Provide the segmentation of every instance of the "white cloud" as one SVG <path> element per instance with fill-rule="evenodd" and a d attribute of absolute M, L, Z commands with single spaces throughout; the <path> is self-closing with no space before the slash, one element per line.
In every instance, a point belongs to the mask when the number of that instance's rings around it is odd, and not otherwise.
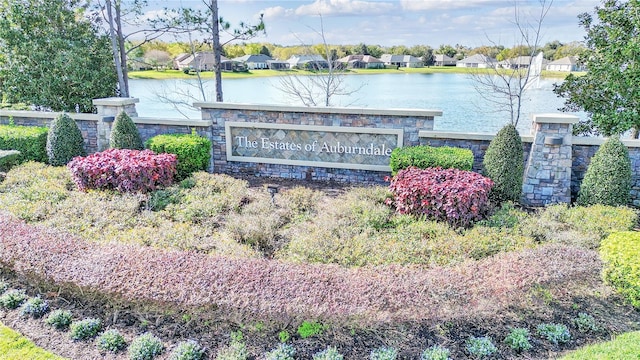
<path fill-rule="evenodd" d="M 512 1 L 498 0 L 401 0 L 400 3 L 403 10 L 417 11 L 432 10 L 449 10 L 469 8 L 475 8 L 489 5 L 504 4 L 510 3 Z"/>
<path fill-rule="evenodd" d="M 330 16 L 341 15 L 372 15 L 383 14 L 395 8 L 394 4 L 387 2 L 379 2 L 355 0 L 316 0 L 311 4 L 299 6 L 295 11 L 296 15 L 304 16 L 305 15 L 318 15 L 318 14 Z"/>
<path fill-rule="evenodd" d="M 291 9 L 287 9 L 281 6 L 277 6 L 275 7 L 271 7 L 261 10 L 261 13 L 264 14 L 264 18 L 267 19 L 274 19 L 291 16 L 295 12 Z"/>

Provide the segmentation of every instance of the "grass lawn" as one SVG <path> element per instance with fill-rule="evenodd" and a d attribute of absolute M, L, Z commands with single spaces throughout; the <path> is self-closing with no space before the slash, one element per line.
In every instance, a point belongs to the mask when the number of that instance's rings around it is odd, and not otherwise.
<path fill-rule="evenodd" d="M 619 335 L 610 341 L 587 346 L 573 352 L 561 359 L 563 360 L 571 360 L 590 359 L 609 360 L 640 359 L 640 332 L 632 332 Z"/>
<path fill-rule="evenodd" d="M 0 323 L 0 360 L 13 360 L 17 359 L 32 360 L 37 360 L 64 359 L 64 358 L 57 356 L 38 347 L 31 341 L 9 328 Z"/>

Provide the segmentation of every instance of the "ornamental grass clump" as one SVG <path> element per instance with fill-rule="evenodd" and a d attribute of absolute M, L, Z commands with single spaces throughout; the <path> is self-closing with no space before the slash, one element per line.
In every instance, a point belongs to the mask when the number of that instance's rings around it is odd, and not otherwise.
<path fill-rule="evenodd" d="M 450 360 L 450 350 L 446 348 L 439 345 L 435 345 L 428 348 L 423 351 L 421 355 L 420 360 Z"/>
<path fill-rule="evenodd" d="M 490 195 L 492 201 L 499 203 L 506 201 L 518 203 L 522 194 L 522 190 L 524 171 L 524 162 L 522 141 L 517 129 L 514 125 L 509 124 L 501 129 L 490 143 L 484 156 L 483 163 L 485 175 L 494 182 Z"/>
<path fill-rule="evenodd" d="M 276 348 L 268 352 L 265 356 L 265 360 L 295 360 L 295 356 L 296 350 L 292 345 L 288 344 L 279 344 Z"/>
<path fill-rule="evenodd" d="M 6 309 L 17 309 L 28 297 L 24 291 L 24 290 L 11 289 L 3 293 L 0 297 L 0 306 Z"/>
<path fill-rule="evenodd" d="M 71 339 L 76 340 L 87 340 L 96 337 L 102 328 L 102 323 L 100 319 L 94 318 L 88 318 L 76 322 L 72 322 L 70 326 L 70 335 Z"/>
<path fill-rule="evenodd" d="M 597 204 L 616 206 L 620 206 L 629 204 L 632 179 L 631 163 L 627 147 L 616 137 L 612 137 L 604 142 L 592 158 L 580 187 L 577 203 L 583 206 Z"/>
<path fill-rule="evenodd" d="M 72 314 L 68 311 L 59 309 L 54 311 L 49 314 L 49 316 L 45 319 L 45 323 L 52 326 L 58 330 L 66 330 L 71 325 L 72 321 Z"/>
<path fill-rule="evenodd" d="M 133 340 L 130 345 L 128 349 L 128 356 L 130 360 L 152 360 L 161 355 L 164 351 L 164 345 L 160 339 L 154 335 L 150 333 L 144 333 Z"/>
<path fill-rule="evenodd" d="M 179 343 L 174 349 L 169 356 L 169 360 L 200 360 L 204 359 L 205 355 L 205 349 L 201 346 L 194 340 L 188 340 Z"/>
<path fill-rule="evenodd" d="M 562 324 L 549 324 L 545 323 L 537 326 L 536 331 L 537 335 L 544 338 L 550 342 L 555 345 L 563 344 L 569 342 L 571 339 L 571 335 L 566 325 Z"/>
<path fill-rule="evenodd" d="M 481 220 L 487 216 L 490 208 L 489 193 L 494 184 L 491 180 L 477 173 L 455 169 L 431 168 L 427 169 L 409 168 L 401 171 L 391 179 L 390 190 L 393 195 L 393 199 L 388 201 L 400 214 L 411 214 L 417 216 L 423 216 L 427 219 L 447 222 L 454 227 L 469 227 L 473 222 Z"/>
<path fill-rule="evenodd" d="M 138 130 L 136 126 L 129 115 L 124 112 L 120 112 L 116 117 L 114 123 L 113 121 L 109 142 L 111 148 L 116 149 L 125 149 L 140 150 L 144 149 L 142 141 Z"/>
<path fill-rule="evenodd" d="M 57 166 L 65 165 L 76 156 L 85 156 L 86 152 L 84 148 L 84 141 L 81 132 L 76 123 L 71 117 L 66 114 L 61 114 L 52 120 L 50 124 L 47 138 L 46 149 L 47 154 L 50 165 Z"/>
<path fill-rule="evenodd" d="M 472 336 L 466 341 L 465 346 L 466 351 L 471 355 L 478 358 L 483 358 L 492 355 L 497 352 L 497 348 L 489 337 L 476 337 Z"/>
<path fill-rule="evenodd" d="M 126 348 L 127 344 L 125 339 L 123 335 L 116 329 L 109 329 L 103 333 L 98 337 L 96 341 L 97 347 L 101 350 L 107 351 L 111 352 L 116 353 Z"/>
<path fill-rule="evenodd" d="M 29 299 L 21 305 L 20 310 L 21 315 L 25 317 L 40 318 L 46 314 L 49 310 L 49 305 L 47 301 L 43 300 L 39 297 L 35 297 Z"/>

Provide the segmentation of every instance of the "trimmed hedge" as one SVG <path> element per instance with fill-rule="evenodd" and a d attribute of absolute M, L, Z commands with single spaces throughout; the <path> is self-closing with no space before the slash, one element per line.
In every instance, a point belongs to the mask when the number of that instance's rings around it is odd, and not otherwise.
<path fill-rule="evenodd" d="M 494 186 L 490 194 L 491 200 L 500 203 L 505 201 L 520 202 L 522 192 L 524 169 L 523 144 L 518 131 L 515 126 L 510 124 L 501 129 L 490 143 L 485 154 L 483 161 L 486 176 L 494 182 Z"/>
<path fill-rule="evenodd" d="M 603 273 L 604 278 L 629 300 L 634 307 L 640 308 L 640 232 L 629 231 L 614 233 L 609 236 L 601 243 L 600 254 L 604 262 Z"/>
<path fill-rule="evenodd" d="M 475 221 L 481 220 L 489 213 L 489 201 L 488 196 L 494 182 L 477 173 L 455 169 L 446 169 L 436 168 L 420 169 L 411 167 L 400 171 L 391 181 L 390 189 L 393 194 L 393 201 L 389 200 L 388 203 L 393 204 L 399 213 L 423 216 L 429 219 L 447 222 L 454 227 L 467 227 Z"/>
<path fill-rule="evenodd" d="M 21 152 L 14 150 L 0 150 L 0 172 L 5 172 L 10 170 L 14 166 L 18 165 L 20 162 Z"/>
<path fill-rule="evenodd" d="M 555 245 L 543 245 L 533 249 L 500 254 L 480 261 L 469 262 L 462 265 L 430 268 L 396 266 L 347 269 L 339 266 L 299 264 L 261 259 L 234 259 L 190 251 L 172 251 L 136 246 L 90 243 L 64 232 L 27 224 L 0 211 L 0 266 L 33 285 L 57 289 L 71 297 L 92 298 L 97 294 L 135 306 L 160 305 L 164 308 L 204 309 L 203 315 L 218 321 L 231 320 L 236 323 L 251 321 L 300 322 L 310 318 L 329 323 L 343 323 L 355 320 L 365 324 L 422 320 L 426 318 L 449 319 L 460 314 L 497 313 L 517 305 L 535 286 L 542 285 L 561 289 L 577 282 L 596 282 L 601 268 L 597 253 L 575 247 Z M 557 299 L 566 299 L 560 293 Z"/>
<path fill-rule="evenodd" d="M 452 168 L 469 171 L 472 169 L 474 160 L 472 150 L 453 147 L 441 146 L 443 147 L 433 147 L 425 145 L 423 146 L 415 146 L 395 148 L 391 154 L 390 163 L 393 176 L 399 171 L 411 167 L 415 167 L 423 169 L 439 167 L 445 169 Z"/>
<path fill-rule="evenodd" d="M 74 119 L 66 114 L 62 114 L 51 121 L 47 138 L 46 149 L 48 157 L 49 163 L 54 166 L 60 166 L 65 165 L 76 156 L 85 156 L 86 152 L 84 148 L 84 140 L 81 132 Z"/>
<path fill-rule="evenodd" d="M 36 161 L 46 163 L 48 159 L 46 148 L 48 129 L 45 127 L 27 126 L 7 125 L 0 125 L 0 150 L 16 150 L 21 153 L 20 162 L 29 161 Z"/>
<path fill-rule="evenodd" d="M 129 115 L 124 112 L 120 112 L 116 117 L 112 127 L 109 142 L 111 148 L 118 149 L 127 149 L 140 150 L 144 149 L 140 134 L 135 124 Z"/>
<path fill-rule="evenodd" d="M 600 147 L 591 160 L 586 172 L 579 191 L 577 203 L 584 206 L 588 205 L 599 204 L 613 206 L 627 205 L 630 201 L 630 195 L 632 180 L 631 162 L 627 148 L 618 138 L 609 138 Z"/>
<path fill-rule="evenodd" d="M 156 154 L 149 150 L 109 149 L 102 152 L 95 153 L 86 157 L 76 157 L 67 165 L 71 172 L 72 178 L 80 191 L 85 191 L 91 189 L 114 190 L 122 192 L 149 192 L 172 184 L 175 174 L 176 156 L 172 154 Z"/>
<path fill-rule="evenodd" d="M 166 134 L 156 136 L 149 139 L 145 142 L 145 147 L 157 153 L 169 153 L 177 155 L 177 179 L 178 181 L 186 178 L 196 171 L 203 171 L 207 169 L 210 159 L 211 141 L 204 137 L 193 134 Z"/>

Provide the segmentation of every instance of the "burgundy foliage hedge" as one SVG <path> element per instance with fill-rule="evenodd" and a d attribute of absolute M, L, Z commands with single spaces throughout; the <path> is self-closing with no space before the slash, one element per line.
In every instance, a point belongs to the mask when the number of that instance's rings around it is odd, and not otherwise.
<path fill-rule="evenodd" d="M 72 178 L 79 190 L 84 191 L 91 189 L 113 189 L 122 192 L 149 192 L 158 188 L 171 185 L 176 173 L 176 156 L 172 154 L 156 154 L 149 150 L 110 149 L 84 157 L 76 157 L 67 165 L 71 172 Z"/>
<path fill-rule="evenodd" d="M 573 286 L 601 284 L 600 275 L 601 264 L 596 252 L 567 246 L 551 245 L 521 252 L 507 253 L 477 262 L 470 262 L 454 267 L 442 267 L 429 269 L 395 266 L 372 268 L 348 269 L 330 265 L 293 264 L 257 259 L 231 259 L 190 252 L 162 250 L 117 244 L 100 245 L 80 240 L 61 232 L 27 224 L 0 211 L 0 266 L 35 284 L 66 287 L 75 296 L 96 292 L 133 304 L 142 302 L 185 309 L 200 308 L 206 309 L 219 320 L 230 319 L 234 321 L 265 320 L 285 323 L 313 319 L 340 323 L 355 321 L 364 324 L 409 321 L 444 321 L 462 317 L 493 314 L 513 308 L 536 286 L 542 284 L 553 293 L 554 299 L 567 299 Z"/>
<path fill-rule="evenodd" d="M 455 169 L 430 168 L 422 169 L 412 167 L 400 171 L 391 179 L 390 188 L 394 198 L 391 202 L 400 213 L 422 216 L 435 220 L 446 221 L 453 226 L 467 227 L 474 221 L 481 220 L 487 213 L 489 209 L 489 201 L 488 194 L 494 184 L 491 180 L 477 173 Z"/>

